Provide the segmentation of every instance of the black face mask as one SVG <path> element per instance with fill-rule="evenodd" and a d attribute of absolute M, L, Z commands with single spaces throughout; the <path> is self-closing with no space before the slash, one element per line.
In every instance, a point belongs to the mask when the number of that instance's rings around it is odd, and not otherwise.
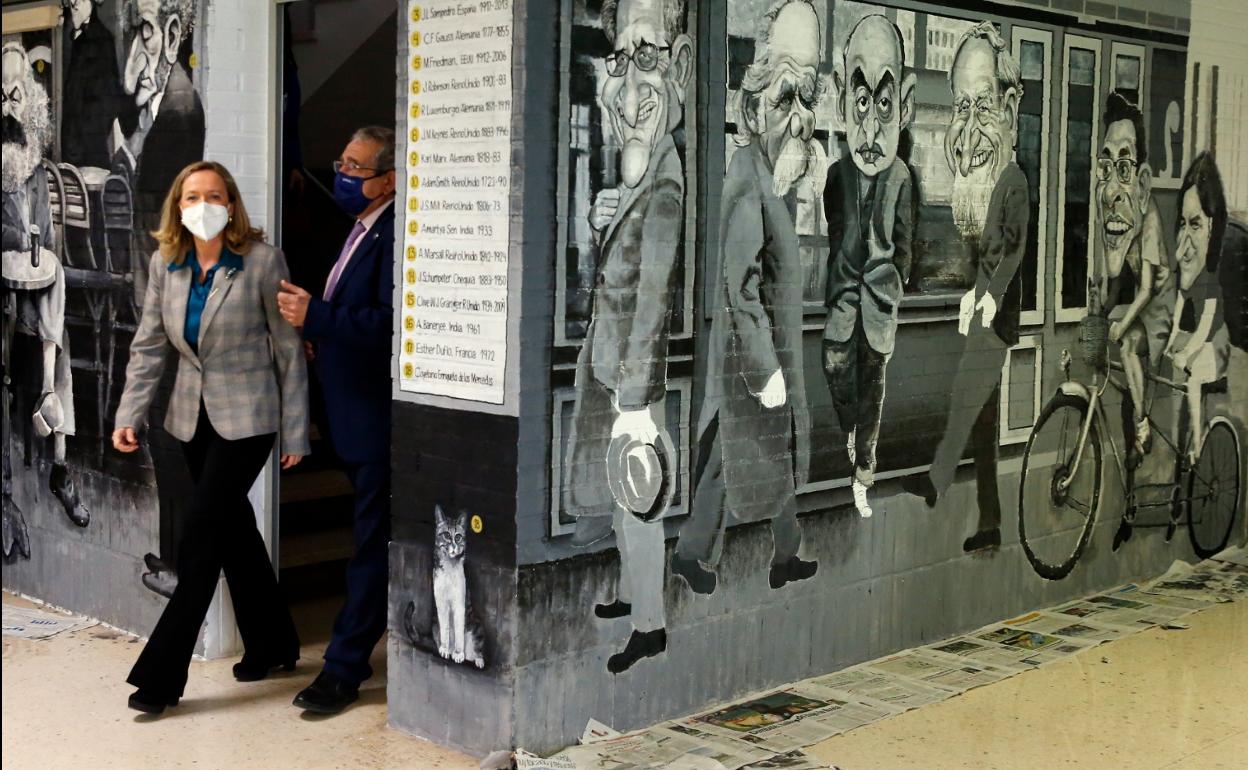
<path fill-rule="evenodd" d="M 2 140 L 4 144 L 17 144 L 24 147 L 27 143 L 26 135 L 23 126 L 16 118 L 11 115 L 4 115 L 2 123 Z"/>

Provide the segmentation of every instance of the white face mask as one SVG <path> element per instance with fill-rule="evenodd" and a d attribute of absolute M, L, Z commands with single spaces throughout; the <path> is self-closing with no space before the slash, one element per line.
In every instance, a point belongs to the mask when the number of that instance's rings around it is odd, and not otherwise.
<path fill-rule="evenodd" d="M 200 202 L 181 210 L 181 222 L 194 235 L 204 241 L 209 241 L 218 236 L 224 229 L 230 218 L 228 208 L 222 205 Z"/>

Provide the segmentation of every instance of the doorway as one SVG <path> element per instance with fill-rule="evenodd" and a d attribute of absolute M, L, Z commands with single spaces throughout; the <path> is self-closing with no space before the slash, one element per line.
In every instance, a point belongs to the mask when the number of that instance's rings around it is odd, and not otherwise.
<path fill-rule="evenodd" d="M 280 165 L 274 239 L 285 253 L 294 283 L 319 296 L 354 221 L 333 202 L 333 164 L 355 129 L 365 125 L 394 126 L 397 46 L 397 7 L 393 0 L 295 0 L 281 5 L 277 30 L 279 103 L 277 114 Z M 353 553 L 353 491 L 328 434 L 325 403 L 315 365 L 309 365 L 312 454 L 291 470 L 281 472 L 275 527 L 278 571 L 304 644 L 328 642 L 333 617 L 344 599 L 346 563 Z"/>

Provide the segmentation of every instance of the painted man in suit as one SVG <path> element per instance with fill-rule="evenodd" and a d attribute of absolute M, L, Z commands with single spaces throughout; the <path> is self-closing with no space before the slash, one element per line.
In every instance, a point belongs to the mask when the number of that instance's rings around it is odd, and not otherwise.
<path fill-rule="evenodd" d="M 158 228 L 162 203 L 171 180 L 183 167 L 203 157 L 205 126 L 203 107 L 187 68 L 194 11 L 194 0 L 127 0 L 122 8 L 121 23 L 125 62 L 122 83 L 125 93 L 131 96 L 138 111 L 137 125 L 133 133 L 123 137 L 120 120 L 114 123 L 114 133 L 111 139 L 115 164 L 120 165 L 131 179 L 134 196 L 135 230 L 141 252 L 151 245 L 149 232 Z"/>
<path fill-rule="evenodd" d="M 388 551 L 390 519 L 391 378 L 395 171 L 395 141 L 392 129 L 373 126 L 357 129 L 335 165 L 334 198 L 355 223 L 319 297 L 285 281 L 278 298 L 282 315 L 302 333 L 322 386 L 332 446 L 345 465 L 355 494 L 354 517 L 355 552 L 347 567 L 347 598 L 336 619 L 321 674 L 293 700 L 297 707 L 316 713 L 337 714 L 358 697 L 359 685 L 373 674 L 368 658 L 387 628 Z"/>
<path fill-rule="evenodd" d="M 824 368 L 834 407 L 847 438 L 847 451 L 854 469 L 852 488 L 855 504 L 862 517 L 873 514 L 865 495 L 872 485 L 885 392 L 885 371 L 894 348 L 898 309 L 911 267 L 914 210 L 911 173 L 897 154 L 902 130 L 913 120 L 915 75 L 904 71 L 904 41 L 898 28 L 883 15 L 868 15 L 855 26 L 846 41 L 844 59 L 834 72 L 838 111 L 847 133 L 851 162 L 842 159 L 830 168 L 824 198 L 830 253 L 823 350 Z"/>
<path fill-rule="evenodd" d="M 672 132 L 683 123 L 685 93 L 694 65 L 692 40 L 685 32 L 685 0 L 605 0 L 602 13 L 603 27 L 612 45 L 599 99 L 620 149 L 620 187 L 600 191 L 591 210 L 590 223 L 599 246 L 599 266 L 592 320 L 578 362 L 573 426 L 566 457 L 565 507 L 578 520 L 572 543 L 583 548 L 615 531 L 622 564 L 616 601 L 595 607 L 598 618 L 630 617 L 634 629 L 624 649 L 608 660 L 609 671 L 620 674 L 642 658 L 660 654 L 666 647 L 663 595 L 664 533 L 662 521 L 643 522 L 616 503 L 607 486 L 607 449 L 614 438 L 624 436 L 653 445 L 661 430 L 666 383 L 669 319 L 684 218 L 684 173 Z"/>
<path fill-rule="evenodd" d="M 17 370 L 4 372 L 6 379 L 20 381 L 18 373 L 39 371 L 38 400 L 31 418 L 39 435 L 53 438 L 54 455 L 48 486 L 73 524 L 84 528 L 89 522 L 89 513 L 81 503 L 66 464 L 66 437 L 76 433 L 68 339 L 65 327 L 65 275 L 55 252 L 55 234 L 49 199 L 48 176 L 42 164 L 53 135 L 48 95 L 33 74 L 30 59 L 18 36 L 5 36 L 2 50 L 3 126 L 3 237 L 5 292 L 11 292 L 15 315 L 3 341 L 6 366 L 12 364 L 11 333 L 16 330 L 39 340 L 39 364 L 13 367 Z M 30 558 L 24 520 L 12 501 L 10 457 L 6 447 L 4 474 L 4 556 Z M 4 426 L 6 438 L 11 426 Z"/>
<path fill-rule="evenodd" d="M 973 442 L 977 480 L 979 518 L 976 532 L 963 542 L 967 553 L 1000 546 L 1000 501 L 997 486 L 997 452 L 999 436 L 1000 376 L 1010 347 L 1018 341 L 1021 290 L 1018 272 L 1025 250 L 1029 221 L 1029 194 L 1026 178 L 1014 160 L 1019 106 L 1022 95 L 1021 71 L 1006 42 L 991 22 L 981 22 L 965 32 L 956 46 L 949 79 L 953 100 L 952 120 L 945 139 L 946 160 L 954 173 L 952 209 L 956 226 L 972 251 L 976 283 L 960 300 L 958 332 L 967 338 L 954 380 L 947 425 L 928 473 L 905 481 L 906 490 L 923 496 L 931 508 L 951 484 L 969 437 Z"/>
<path fill-rule="evenodd" d="M 754 59 L 743 78 L 735 105 L 736 147 L 726 172 L 721 209 L 721 266 L 713 278 L 715 304 L 704 401 L 699 420 L 700 468 L 690 520 L 683 525 L 672 568 L 697 593 L 712 593 L 718 580 L 713 568 L 722 552 L 723 535 L 728 522 L 770 521 L 774 548 L 768 583 L 773 589 L 814 576 L 818 563 L 797 557 L 802 538 L 796 516 L 796 486 L 805 482 L 809 465 L 809 421 L 802 370 L 803 274 L 794 217 L 797 185 L 814 181 L 819 195 L 827 164 L 821 146 L 813 138 L 816 103 L 820 95 L 821 42 L 819 20 L 810 0 L 780 0 L 764 16 L 765 29 Z"/>
<path fill-rule="evenodd" d="M 62 160 L 77 167 L 109 168 L 112 159 L 108 149 L 111 126 L 116 119 L 123 135 L 133 134 L 137 121 L 138 108 L 132 95 L 126 93 L 118 70 L 117 51 L 113 35 L 101 18 L 97 10 L 101 0 L 63 0 L 68 23 L 61 135 Z"/>

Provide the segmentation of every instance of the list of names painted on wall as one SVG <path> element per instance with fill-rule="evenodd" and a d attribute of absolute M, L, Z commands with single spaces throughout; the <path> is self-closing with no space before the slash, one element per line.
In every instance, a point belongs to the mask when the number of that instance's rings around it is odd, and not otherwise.
<path fill-rule="evenodd" d="M 510 0 L 427 0 L 409 3 L 410 20 L 404 248 L 400 314 L 400 387 L 403 391 L 497 404 L 503 403 L 506 353 L 510 166 L 512 15 Z"/>

